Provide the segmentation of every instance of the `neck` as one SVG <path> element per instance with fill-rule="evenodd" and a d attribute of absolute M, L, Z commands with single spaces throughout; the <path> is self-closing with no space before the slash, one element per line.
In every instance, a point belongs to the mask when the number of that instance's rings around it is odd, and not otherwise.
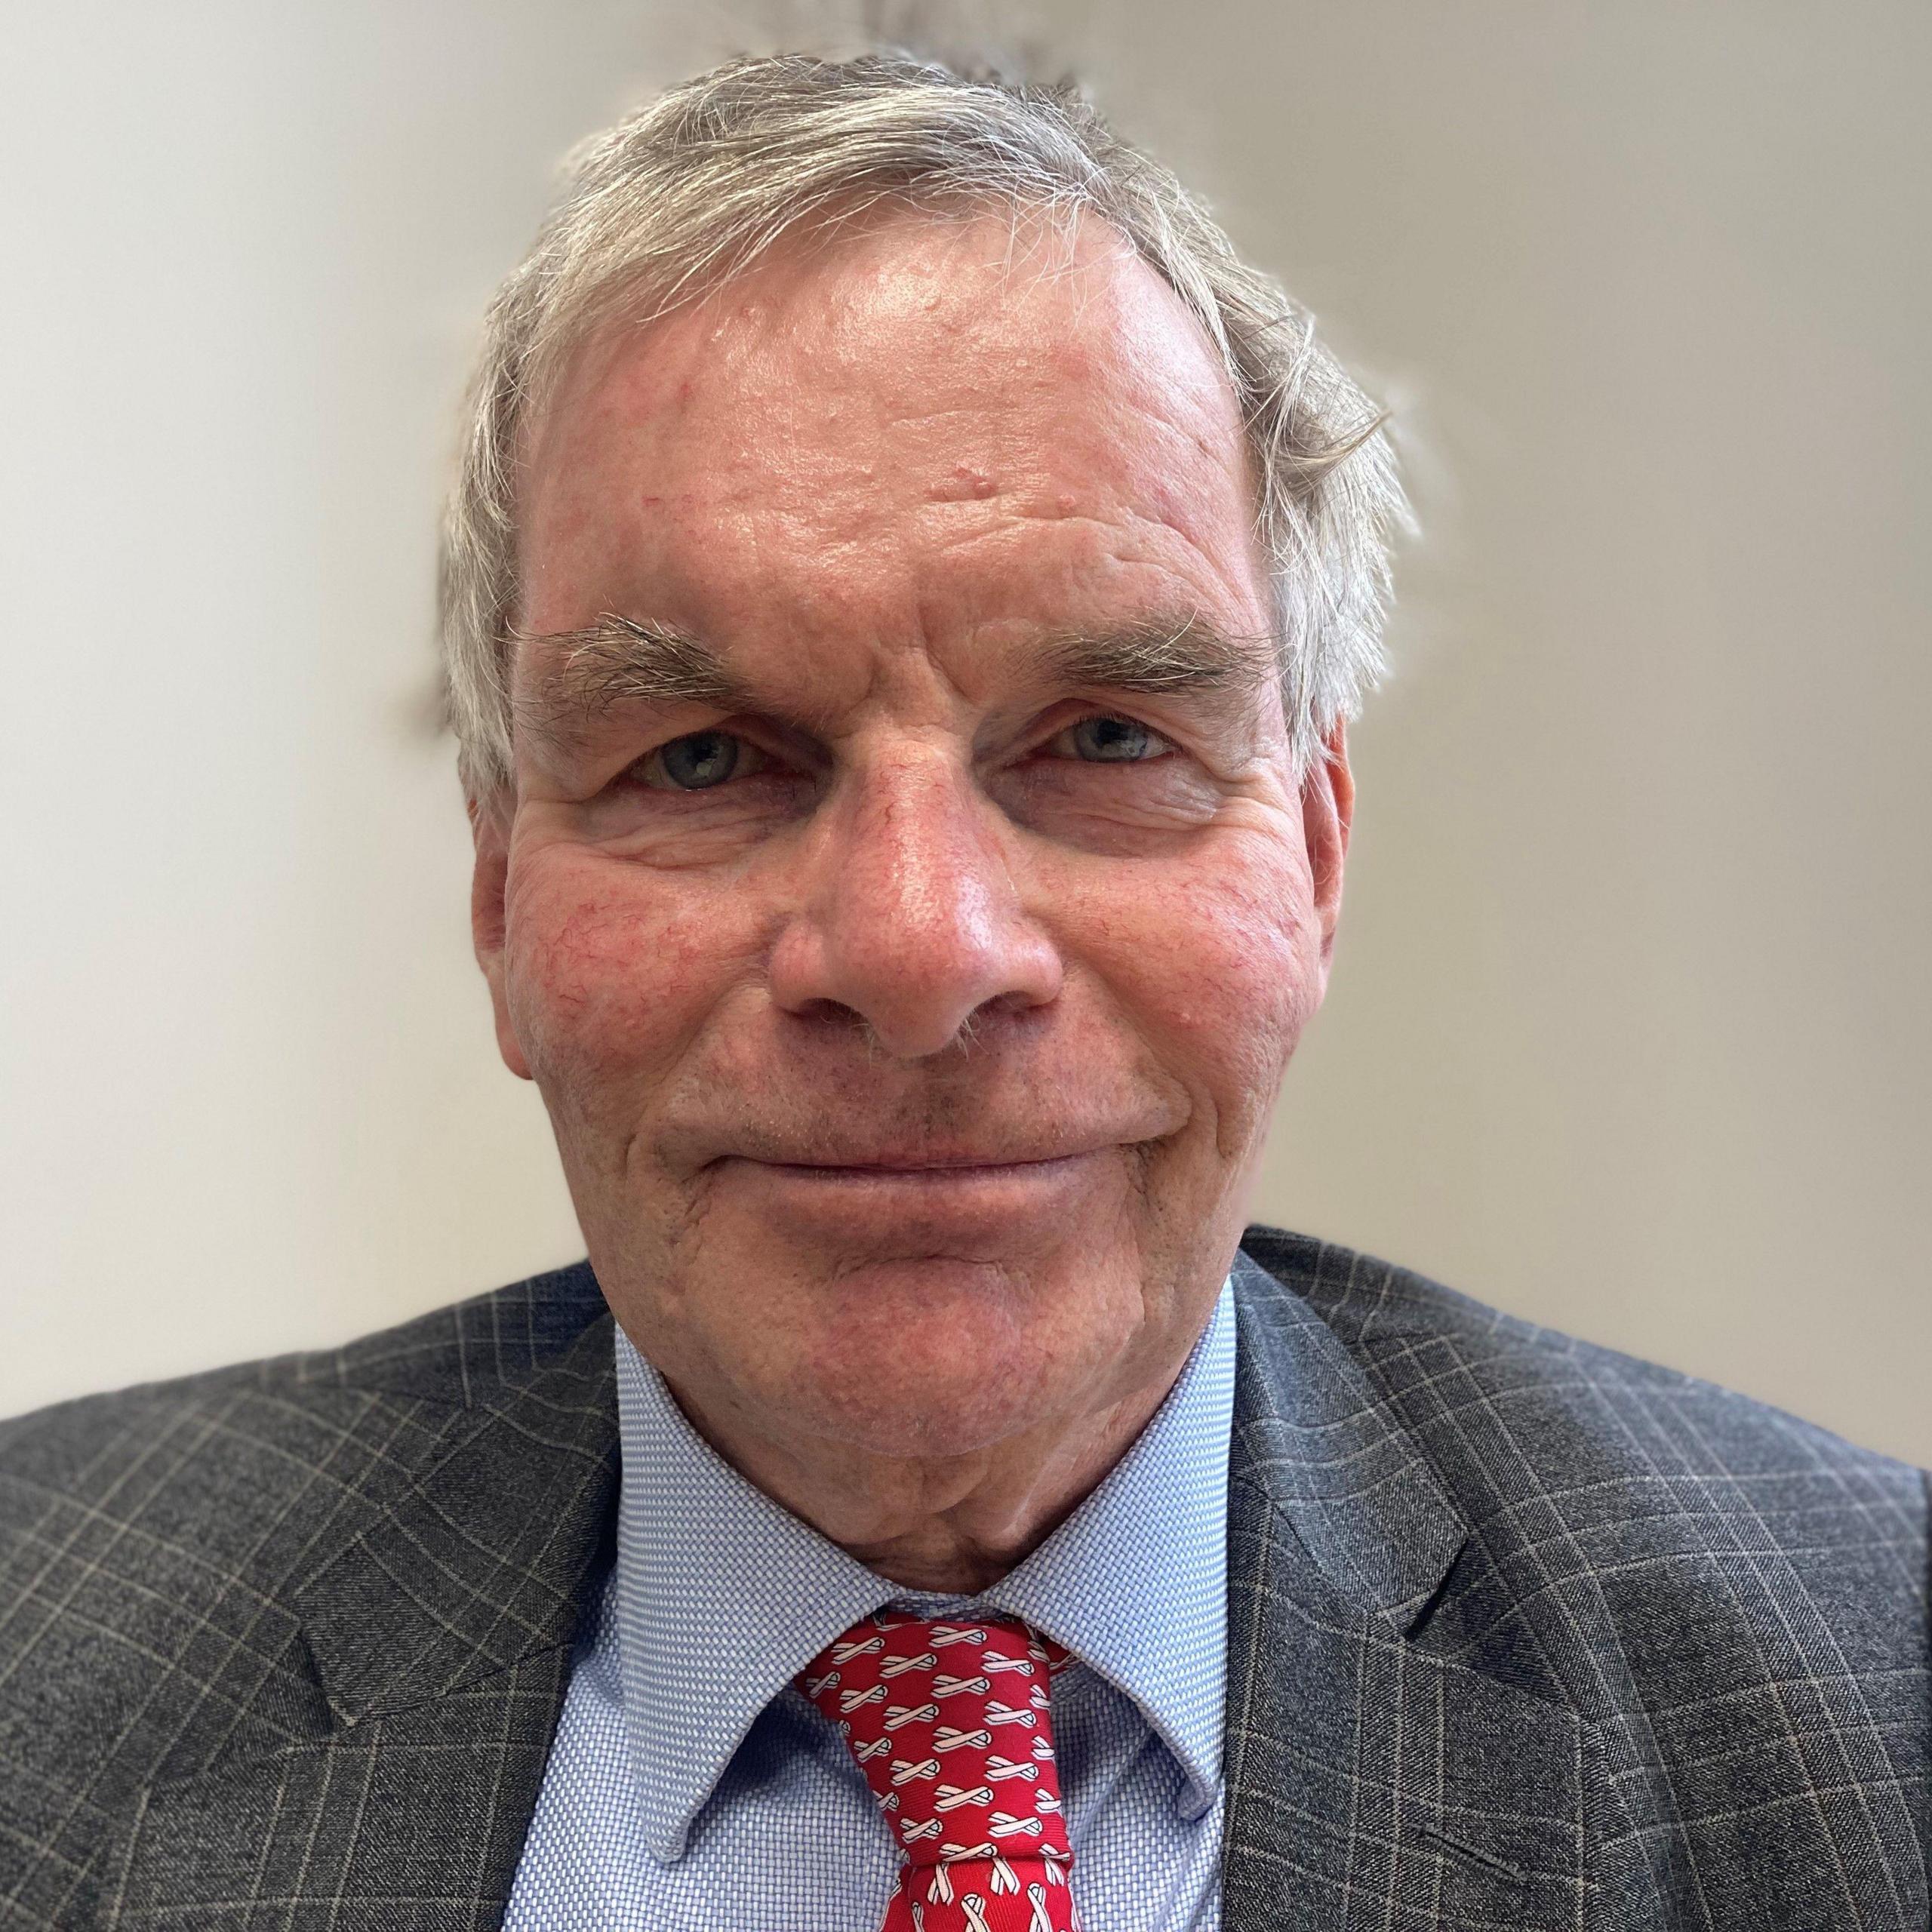
<path fill-rule="evenodd" d="M 1029 1555 L 1101 1481 L 1140 1434 L 1179 1376 L 1179 1361 L 1161 1375 L 1069 1426 L 1063 1419 L 970 1454 L 929 1459 L 878 1455 L 837 1441 L 783 1441 L 767 1435 L 719 1429 L 681 1389 L 672 1391 L 698 1432 L 747 1479 L 874 1572 L 908 1589 L 941 1594 L 974 1595 L 998 1580 Z"/>

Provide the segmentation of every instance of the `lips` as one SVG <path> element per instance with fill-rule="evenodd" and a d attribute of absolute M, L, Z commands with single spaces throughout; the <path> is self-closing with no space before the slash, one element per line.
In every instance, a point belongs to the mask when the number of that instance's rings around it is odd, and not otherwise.
<path fill-rule="evenodd" d="M 1005 1134 L 996 1131 L 943 1137 L 914 1132 L 888 1134 L 827 1125 L 823 1129 L 790 1128 L 776 1132 L 752 1128 L 716 1140 L 701 1151 L 700 1166 L 738 1161 L 788 1171 L 937 1175 L 961 1171 L 1013 1170 L 1062 1163 L 1137 1146 L 1161 1135 L 1168 1122 L 1149 1121 L 1070 1130 L 1063 1123 L 1049 1134 L 1033 1122 L 1034 1131 Z"/>
<path fill-rule="evenodd" d="M 734 1164 L 810 1174 L 936 1176 L 1051 1167 L 1097 1155 L 1136 1156 L 1182 1131 L 1190 1115 L 1185 1095 L 1149 1081 L 1091 1080 L 1083 1084 L 1056 1080 L 1000 1081 L 998 1091 L 968 1096 L 945 1091 L 913 1097 L 881 1094 L 875 1107 L 855 1105 L 851 1094 L 828 1090 L 817 1114 L 807 1100 L 778 1097 L 774 1081 L 716 1075 L 680 1096 L 646 1141 L 657 1168 L 688 1180 Z M 763 1106 L 736 1098 L 770 1094 Z M 1075 1094 L 1084 1105 L 1064 1105 Z"/>
<path fill-rule="evenodd" d="M 931 1175 L 940 1176 L 955 1172 L 1015 1170 L 1051 1165 L 1077 1158 L 1120 1143 L 1111 1142 L 1043 1152 L 900 1151 L 852 1156 L 828 1155 L 820 1151 L 803 1156 L 741 1155 L 763 1164 L 799 1171 L 889 1177 Z"/>
<path fill-rule="evenodd" d="M 764 1175 L 771 1183 L 795 1189 L 826 1189 L 845 1192 L 888 1192 L 912 1198 L 935 1200 L 971 1195 L 990 1189 L 1008 1193 L 1058 1186 L 1091 1168 L 1097 1155 L 1089 1153 L 1020 1161 L 955 1161 L 926 1164 L 744 1162 L 728 1161 L 720 1164 L 721 1171 L 736 1167 L 746 1174 Z"/>
<path fill-rule="evenodd" d="M 1017 1161 L 966 1161 L 951 1150 L 943 1163 L 916 1165 L 774 1161 L 728 1156 L 713 1164 L 710 1174 L 720 1189 L 713 1208 L 732 1202 L 765 1222 L 782 1241 L 824 1243 L 843 1251 L 907 1257 L 940 1255 L 963 1263 L 993 1261 L 1015 1251 L 1066 1238 L 1082 1223 L 1098 1193 L 1112 1193 L 1122 1152 L 1117 1146 L 1102 1150 Z M 909 1156 L 894 1149 L 895 1163 Z"/>

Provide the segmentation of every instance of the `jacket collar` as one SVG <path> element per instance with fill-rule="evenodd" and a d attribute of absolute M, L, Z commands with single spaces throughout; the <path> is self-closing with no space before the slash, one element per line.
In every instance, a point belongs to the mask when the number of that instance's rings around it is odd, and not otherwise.
<path fill-rule="evenodd" d="M 475 1400 L 455 1411 L 417 1469 L 399 1473 L 371 1524 L 318 1567 L 299 1593 L 295 1607 L 332 1715 L 344 1727 L 445 1697 L 541 1651 L 572 1641 L 586 1580 L 608 1542 L 615 1505 L 618 1455 L 611 1319 L 587 1266 L 566 1273 L 583 1277 L 584 1326 L 557 1355 L 497 1383 L 482 1379 Z"/>
<path fill-rule="evenodd" d="M 1377 1386 L 1374 1313 L 1388 1271 L 1348 1251 L 1256 1229 L 1235 1269 L 1240 1350 L 1229 1491 L 1229 1637 L 1223 1907 L 1223 1932 L 1358 1932 L 1423 1922 L 1447 1932 L 1507 1924 L 1522 1932 L 1553 1932 L 1580 1923 L 1588 1897 L 1583 1736 L 1574 1712 L 1478 1669 L 1433 1621 L 1454 1590 L 1451 1572 L 1470 1533 L 1392 1394 Z"/>
<path fill-rule="evenodd" d="M 1437 1590 L 1466 1537 L 1466 1526 L 1415 1443 L 1339 1337 L 1306 1298 L 1276 1278 L 1244 1251 L 1238 1253 L 1232 1274 L 1240 1326 L 1230 1481 L 1251 1485 L 1269 1499 L 1339 1596 L 1404 1632 Z"/>

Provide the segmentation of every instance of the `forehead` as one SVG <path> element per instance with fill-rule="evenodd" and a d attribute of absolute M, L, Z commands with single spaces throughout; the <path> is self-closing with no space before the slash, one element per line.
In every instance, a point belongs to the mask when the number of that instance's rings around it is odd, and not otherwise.
<path fill-rule="evenodd" d="M 520 501 L 524 631 L 560 631 L 614 611 L 672 622 L 724 642 L 748 626 L 783 623 L 789 635 L 980 626 L 1035 615 L 1047 623 L 1094 614 L 1038 606 L 1148 595 L 1164 605 L 1209 605 L 1224 625 L 1259 618 L 1251 467 L 1235 396 L 1210 342 L 1174 294 L 1116 233 L 1091 221 L 1070 231 L 1004 214 L 944 218 L 905 211 L 832 238 L 798 242 L 700 301 L 645 327 L 607 327 L 568 363 L 522 455 Z"/>

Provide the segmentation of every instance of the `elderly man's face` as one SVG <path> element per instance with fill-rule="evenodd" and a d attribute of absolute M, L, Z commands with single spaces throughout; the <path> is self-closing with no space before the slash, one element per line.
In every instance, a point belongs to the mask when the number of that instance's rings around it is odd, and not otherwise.
<path fill-rule="evenodd" d="M 525 454 L 515 798 L 479 814 L 477 931 L 506 1060 L 542 1089 L 598 1275 L 629 1333 L 712 1429 L 900 1455 L 956 1456 L 1103 1412 L 1171 1376 L 1199 1328 L 1239 1237 L 1244 1188 L 1282 1071 L 1324 986 L 1347 823 L 1346 769 L 1292 780 L 1248 472 L 1235 401 L 1201 333 L 1160 281 L 1106 231 L 1084 231 L 1069 262 L 1031 254 L 1007 220 L 901 218 L 780 257 L 703 304 L 642 331 L 611 331 L 580 354 Z"/>

